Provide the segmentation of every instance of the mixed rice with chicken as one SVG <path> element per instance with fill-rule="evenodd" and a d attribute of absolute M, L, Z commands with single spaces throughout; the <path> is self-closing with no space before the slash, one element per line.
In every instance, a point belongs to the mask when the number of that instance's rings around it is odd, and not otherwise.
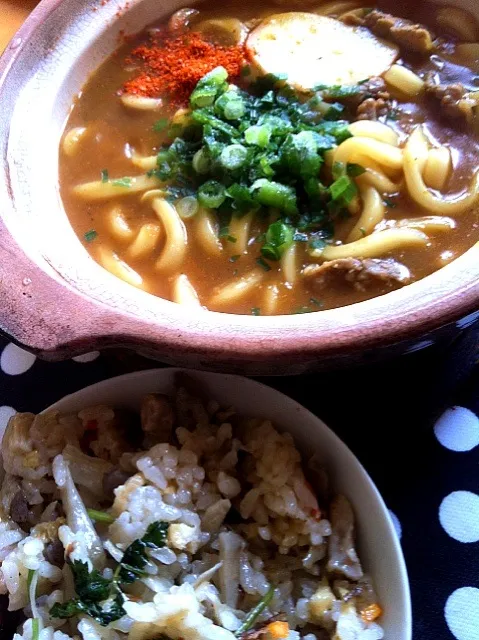
<path fill-rule="evenodd" d="M 171 398 L 154 393 L 143 398 L 139 414 L 120 408 L 96 405 L 73 414 L 18 414 L 10 420 L 3 439 L 3 476 L 0 493 L 0 623 L 1 639 L 28 640 L 144 640 L 149 639 L 180 640 L 380 640 L 384 635 L 377 620 L 382 613 L 370 582 L 364 574 L 354 546 L 354 521 L 351 507 L 345 496 L 329 496 L 321 469 L 304 467 L 290 434 L 278 432 L 268 420 L 243 418 L 211 401 L 203 401 L 182 385 Z M 307 477 L 317 486 L 323 485 L 321 497 L 315 496 Z"/>

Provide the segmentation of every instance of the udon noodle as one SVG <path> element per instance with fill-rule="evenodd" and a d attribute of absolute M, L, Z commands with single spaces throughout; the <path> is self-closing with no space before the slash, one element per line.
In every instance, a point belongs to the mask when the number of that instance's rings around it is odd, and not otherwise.
<path fill-rule="evenodd" d="M 205 146 L 193 157 L 188 170 L 195 178 L 187 191 L 157 170 L 174 139 L 170 132 L 153 126 L 161 118 L 177 129 L 179 138 L 188 145 L 187 132 L 200 121 L 194 103 L 179 105 L 164 95 L 132 95 L 120 89 L 137 74 L 145 62 L 134 58 L 135 47 L 152 41 L 151 31 L 123 45 L 91 78 L 73 109 L 61 144 L 60 177 L 62 196 L 72 225 L 93 258 L 116 276 L 148 292 L 198 309 L 267 315 L 314 311 L 346 305 L 380 295 L 430 274 L 467 250 L 479 237 L 478 213 L 479 93 L 479 27 L 473 17 L 459 8 L 401 5 L 401 16 L 396 18 L 396 7 L 385 2 L 375 7 L 357 1 L 298 3 L 291 7 L 272 3 L 261 6 L 229 0 L 219 7 L 207 1 L 197 10 L 183 10 L 158 27 L 163 37 L 179 24 L 184 33 L 198 33 L 215 45 L 244 47 L 246 74 L 216 94 L 217 106 L 222 95 L 247 95 L 269 69 L 270 43 L 264 44 L 262 29 L 278 29 L 278 46 L 286 50 L 292 31 L 310 18 L 321 29 L 323 16 L 355 34 L 378 46 L 378 56 L 389 56 L 382 73 L 368 74 L 369 57 L 364 66 L 364 80 L 306 87 L 307 75 L 290 76 L 273 86 L 276 110 L 287 87 L 300 107 L 316 99 L 314 125 L 304 124 L 267 150 L 277 156 L 266 174 L 247 181 L 244 163 L 241 186 L 249 190 L 251 209 L 236 210 L 228 190 L 239 174 L 233 162 L 254 162 L 251 149 L 257 149 L 266 106 L 245 132 L 238 117 L 230 146 L 221 179 L 198 168 L 205 159 Z M 321 157 L 315 177 L 323 204 L 322 218 L 313 211 L 311 185 L 304 177 L 306 161 L 291 175 L 285 174 L 282 152 L 295 136 L 304 141 L 335 126 L 331 110 L 337 109 L 336 123 L 344 122 L 348 135 L 336 137 L 330 147 L 316 152 Z M 258 194 L 266 182 L 294 192 L 297 205 L 294 213 Z M 226 193 L 226 201 L 206 206 L 199 193 L 211 176 Z M 348 196 L 333 198 L 338 185 L 346 185 Z M 221 130 L 232 130 L 224 116 Z M 271 69 L 277 77 L 277 59 Z"/>

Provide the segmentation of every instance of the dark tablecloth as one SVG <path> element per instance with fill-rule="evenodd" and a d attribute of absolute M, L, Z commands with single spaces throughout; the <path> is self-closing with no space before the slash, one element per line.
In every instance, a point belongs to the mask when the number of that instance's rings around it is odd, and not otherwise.
<path fill-rule="evenodd" d="M 298 377 L 269 378 L 264 381 L 294 398 L 323 419 L 344 439 L 368 470 L 390 508 L 403 546 L 411 584 L 414 622 L 414 640 L 479 640 L 479 418 L 478 332 L 477 327 L 461 334 L 449 344 L 408 355 L 398 360 L 368 368 Z M 124 351 L 114 350 L 60 363 L 44 363 L 0 337 L 0 431 L 13 410 L 38 412 L 66 394 L 103 379 L 138 369 L 152 368 L 161 365 Z"/>

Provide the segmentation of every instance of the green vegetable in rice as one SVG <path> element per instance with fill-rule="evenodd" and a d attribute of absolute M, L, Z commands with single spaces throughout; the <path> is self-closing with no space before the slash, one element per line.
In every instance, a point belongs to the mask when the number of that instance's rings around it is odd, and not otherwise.
<path fill-rule="evenodd" d="M 168 523 L 156 522 L 149 526 L 144 536 L 130 544 L 125 551 L 121 560 L 116 569 L 112 579 L 104 578 L 97 569 L 89 570 L 87 563 L 77 560 L 71 561 L 69 565 L 73 575 L 76 597 L 62 604 L 58 603 L 51 608 L 50 615 L 55 618 L 65 619 L 84 613 L 90 616 L 101 625 L 105 626 L 125 615 L 125 611 L 123 607 L 124 597 L 120 584 L 130 584 L 140 577 L 145 575 L 144 569 L 148 561 L 147 549 L 157 549 L 165 546 L 168 532 Z"/>
<path fill-rule="evenodd" d="M 274 593 L 274 586 L 271 586 L 255 607 L 248 613 L 239 628 L 235 632 L 235 637 L 240 637 L 244 633 L 250 630 L 253 626 L 261 614 L 270 603 L 273 597 Z"/>

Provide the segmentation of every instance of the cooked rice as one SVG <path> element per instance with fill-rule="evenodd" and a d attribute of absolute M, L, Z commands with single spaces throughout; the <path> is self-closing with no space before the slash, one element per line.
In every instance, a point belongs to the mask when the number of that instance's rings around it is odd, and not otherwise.
<path fill-rule="evenodd" d="M 212 401 L 204 403 L 181 387 L 173 400 L 149 394 L 142 403 L 141 418 L 123 410 L 102 406 L 91 407 L 74 414 L 18 414 L 10 420 L 3 441 L 4 476 L 0 492 L 0 594 L 8 594 L 10 611 L 24 609 L 26 619 L 13 640 L 123 639 L 140 640 L 165 636 L 173 640 L 234 640 L 248 613 L 274 588 L 272 599 L 256 619 L 252 630 L 238 634 L 246 640 L 264 635 L 266 640 L 323 640 L 381 640 L 384 632 L 374 619 L 381 613 L 369 580 L 365 577 L 355 551 L 352 508 L 344 497 L 322 496 L 320 505 L 303 471 L 300 456 L 289 433 L 279 433 L 268 420 L 243 420 L 231 410 L 222 410 Z M 76 596 L 70 563 L 77 560 L 97 568 L 110 580 L 128 545 L 144 537 L 151 524 L 168 523 L 166 547 L 150 549 L 144 572 L 134 583 L 122 586 L 125 615 L 104 627 L 86 614 L 66 620 L 50 616 L 52 606 Z M 84 507 L 110 515 L 112 523 L 93 525 Z M 63 544 L 63 557 L 59 564 L 50 554 Z M 114 477 L 122 480 L 113 492 L 108 484 Z M 288 623 L 274 626 L 275 619 Z"/>

